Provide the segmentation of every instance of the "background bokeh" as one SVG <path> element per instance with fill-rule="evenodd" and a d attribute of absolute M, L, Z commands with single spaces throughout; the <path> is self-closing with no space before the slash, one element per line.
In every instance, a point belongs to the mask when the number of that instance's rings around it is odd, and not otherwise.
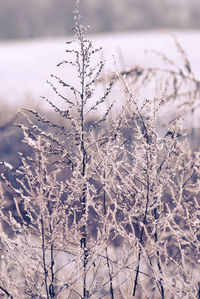
<path fill-rule="evenodd" d="M 84 24 L 92 24 L 92 32 L 99 32 L 127 31 L 142 30 L 148 30 L 164 28 L 173 29 L 200 29 L 200 0 L 108 0 L 104 1 L 96 0 L 81 0 L 80 5 Z M 45 36 L 62 36 L 71 33 L 71 28 L 73 24 L 73 16 L 72 12 L 74 7 L 74 0 L 0 0 L 0 39 L 6 39 L 29 38 Z"/>

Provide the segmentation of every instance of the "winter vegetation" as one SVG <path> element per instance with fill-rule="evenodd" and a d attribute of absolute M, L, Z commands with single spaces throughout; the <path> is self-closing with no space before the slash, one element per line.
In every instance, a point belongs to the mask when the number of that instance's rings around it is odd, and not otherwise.
<path fill-rule="evenodd" d="M 18 159 L 12 163 L 2 158 L 0 163 L 1 179 L 0 192 L 1 214 L 0 237 L 0 298 L 70 298 L 74 299 L 79 298 L 200 298 L 200 207 L 200 159 L 199 144 L 194 142 L 198 132 L 191 125 L 193 116 L 198 114 L 200 89 L 200 82 L 194 74 L 189 61 L 182 47 L 173 35 L 174 43 L 182 62 L 181 66 L 162 53 L 154 53 L 166 63 L 166 67 L 131 67 L 122 71 L 116 68 L 111 74 L 103 75 L 104 62 L 100 57 L 101 48 L 94 48 L 92 43 L 86 36 L 89 28 L 81 25 L 78 0 L 74 12 L 74 40 L 66 43 L 66 59 L 58 63 L 58 69 L 63 68 L 74 72 L 77 78 L 75 83 L 67 82 L 58 75 L 52 74 L 48 83 L 55 97 L 42 99 L 52 108 L 53 114 L 43 115 L 32 109 L 24 109 L 11 121 L 22 140 L 19 151 L 16 143 L 14 150 L 18 151 Z M 143 97 L 144 92 L 154 88 L 158 97 Z M 1 125 L 0 130 L 6 129 Z"/>

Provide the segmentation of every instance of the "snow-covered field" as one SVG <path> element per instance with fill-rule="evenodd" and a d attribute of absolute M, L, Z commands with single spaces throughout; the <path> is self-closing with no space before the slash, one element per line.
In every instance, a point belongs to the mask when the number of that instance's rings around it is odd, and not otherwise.
<path fill-rule="evenodd" d="M 70 36 L 65 38 L 25 40 L 19 41 L 0 42 L 0 100 L 7 104 L 19 106 L 36 104 L 42 101 L 40 96 L 46 96 L 50 95 L 50 88 L 46 81 L 51 73 L 56 74 L 57 70 L 56 64 L 62 60 L 68 58 L 65 52 L 66 46 L 65 42 L 70 40 Z M 115 70 L 114 61 L 115 59 L 119 68 L 130 68 L 136 65 L 149 66 L 161 64 L 160 59 L 151 53 L 145 53 L 145 50 L 151 50 L 151 49 L 165 53 L 171 58 L 178 61 L 180 55 L 177 52 L 173 38 L 165 32 L 141 32 L 129 33 L 107 34 L 89 37 L 93 40 L 95 46 L 103 46 L 103 56 L 106 60 L 105 70 Z M 180 43 L 186 52 L 197 77 L 200 77 L 200 31 L 189 31 L 187 32 L 175 32 Z M 61 76 L 66 80 L 73 78 L 71 71 L 63 67 Z"/>

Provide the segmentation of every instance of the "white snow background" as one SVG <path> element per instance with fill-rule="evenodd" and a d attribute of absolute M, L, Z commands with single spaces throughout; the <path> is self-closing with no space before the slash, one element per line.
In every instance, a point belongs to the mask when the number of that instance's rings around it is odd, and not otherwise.
<path fill-rule="evenodd" d="M 42 96 L 49 97 L 52 101 L 52 90 L 45 80 L 50 79 L 50 74 L 58 74 L 57 64 L 68 57 L 65 51 L 67 47 L 66 42 L 72 39 L 71 37 L 55 38 L 12 41 L 0 41 L 0 99 L 2 108 L 4 103 L 8 106 L 19 108 L 23 106 L 40 106 L 47 107 L 41 97 Z M 106 60 L 105 67 L 105 71 L 115 71 L 114 60 L 116 61 L 119 69 L 129 69 L 137 65 L 146 66 L 160 66 L 161 60 L 151 53 L 146 53 L 146 50 L 155 50 L 163 53 L 178 63 L 180 55 L 177 51 L 174 40 L 167 32 L 161 31 L 155 31 L 141 32 L 126 33 L 105 34 L 87 37 L 93 41 L 94 46 L 103 48 L 103 53 L 95 58 L 102 58 Z M 172 33 L 174 33 L 187 55 L 196 77 L 200 78 L 200 31 L 177 31 Z M 68 66 L 62 66 L 59 70 L 59 76 L 67 82 L 71 82 L 72 84 L 76 84 L 74 74 Z"/>

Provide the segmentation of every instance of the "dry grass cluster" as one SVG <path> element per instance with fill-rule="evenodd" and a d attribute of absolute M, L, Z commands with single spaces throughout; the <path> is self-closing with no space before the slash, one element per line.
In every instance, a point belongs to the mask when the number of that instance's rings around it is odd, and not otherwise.
<path fill-rule="evenodd" d="M 0 298 L 7 298 L 147 298 L 200 298 L 200 235 L 199 231 L 200 219 L 199 209 L 200 201 L 200 152 L 190 143 L 189 132 L 185 127 L 185 118 L 189 119 L 198 110 L 200 83 L 193 74 L 189 61 L 179 43 L 175 40 L 178 51 L 182 58 L 183 64 L 181 68 L 165 56 L 161 56 L 167 63 L 166 69 L 135 67 L 129 70 L 117 71 L 106 78 L 107 84 L 104 88 L 104 94 L 98 98 L 95 92 L 98 84 L 102 84 L 102 71 L 104 63 L 100 60 L 95 66 L 93 62 L 101 49 L 95 49 L 92 43 L 84 36 L 87 29 L 80 24 L 80 15 L 77 1 L 74 16 L 75 41 L 67 43 L 66 58 L 57 67 L 72 66 L 77 74 L 76 84 L 72 85 L 56 75 L 52 75 L 49 84 L 54 91 L 56 100 L 45 99 L 50 105 L 61 120 L 56 122 L 30 109 L 24 109 L 21 113 L 24 121 L 16 126 L 23 132 L 23 149 L 27 150 L 18 154 L 19 165 L 12 165 L 6 161 L 1 162 L 1 190 L 0 279 Z M 160 97 L 147 99 L 138 98 L 137 93 L 150 86 L 159 87 Z M 122 107 L 112 114 L 115 103 L 112 99 L 112 91 L 116 88 L 120 88 L 119 99 Z M 8 196 L 14 207 L 11 211 L 8 207 Z"/>

